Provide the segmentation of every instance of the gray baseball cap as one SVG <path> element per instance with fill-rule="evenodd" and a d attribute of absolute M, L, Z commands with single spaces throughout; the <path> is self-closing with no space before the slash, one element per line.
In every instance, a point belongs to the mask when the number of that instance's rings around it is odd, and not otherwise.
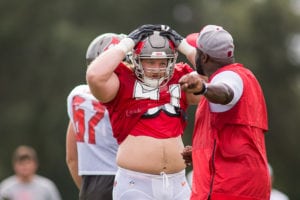
<path fill-rule="evenodd" d="M 234 56 L 234 46 L 233 39 L 230 33 L 223 29 L 223 27 L 215 25 L 205 25 L 199 33 L 195 33 L 189 34 L 186 38 L 187 42 L 191 45 L 195 47 L 214 58 L 222 59 L 233 58 Z"/>

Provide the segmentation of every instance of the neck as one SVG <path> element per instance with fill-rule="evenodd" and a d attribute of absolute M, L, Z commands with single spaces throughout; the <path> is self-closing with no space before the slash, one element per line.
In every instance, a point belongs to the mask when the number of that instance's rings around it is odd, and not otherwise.
<path fill-rule="evenodd" d="M 35 175 L 32 175 L 28 176 L 17 176 L 19 180 L 23 183 L 27 183 L 31 182 L 34 176 Z"/>

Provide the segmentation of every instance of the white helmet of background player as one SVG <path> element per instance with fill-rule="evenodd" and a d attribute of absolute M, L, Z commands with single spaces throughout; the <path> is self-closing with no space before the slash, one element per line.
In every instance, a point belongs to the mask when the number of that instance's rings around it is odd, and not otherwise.
<path fill-rule="evenodd" d="M 105 33 L 98 36 L 89 44 L 86 54 L 86 61 L 88 66 L 97 56 L 98 56 L 103 52 L 110 48 L 110 47 L 114 46 L 119 43 L 122 39 L 126 37 L 126 35 L 124 34 L 106 33 Z"/>
<path fill-rule="evenodd" d="M 160 35 L 160 32 L 154 30 L 154 33 L 138 43 L 135 47 L 132 54 L 132 61 L 134 65 L 134 70 L 137 77 L 142 83 L 153 88 L 156 88 L 165 85 L 171 78 L 173 76 L 174 68 L 178 54 L 173 43 L 165 37 Z M 157 69 L 148 68 L 144 69 L 141 63 L 141 59 L 167 59 L 168 62 L 167 67 L 160 68 L 160 73 L 164 73 L 164 76 L 157 79 L 145 76 L 145 70 L 147 70 L 148 74 L 152 72 L 157 71 Z"/>

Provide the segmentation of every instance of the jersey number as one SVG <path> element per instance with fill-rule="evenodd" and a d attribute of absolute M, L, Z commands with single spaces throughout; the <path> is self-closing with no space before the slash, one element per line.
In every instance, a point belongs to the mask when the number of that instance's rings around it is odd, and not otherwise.
<path fill-rule="evenodd" d="M 94 112 L 93 116 L 90 117 L 90 119 L 87 119 L 84 108 L 80 108 L 80 104 L 84 103 L 86 100 L 83 98 L 79 96 L 74 96 L 72 104 L 74 125 L 75 125 L 75 130 L 77 135 L 76 140 L 79 142 L 84 142 L 84 135 L 87 130 L 88 134 L 88 143 L 93 144 L 95 144 L 95 127 L 101 120 L 104 116 L 105 109 L 103 105 L 102 105 L 96 101 L 91 101 Z M 88 127 L 88 129 L 86 129 L 86 124 Z M 85 121 L 88 120 L 87 122 Z"/>

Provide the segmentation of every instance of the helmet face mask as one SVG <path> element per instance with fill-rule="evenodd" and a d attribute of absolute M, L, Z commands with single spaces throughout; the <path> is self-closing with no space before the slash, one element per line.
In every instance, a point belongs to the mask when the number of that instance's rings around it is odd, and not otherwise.
<path fill-rule="evenodd" d="M 157 88 L 165 85 L 172 78 L 177 57 L 177 52 L 172 42 L 167 39 L 166 37 L 160 36 L 158 31 L 154 31 L 153 35 L 151 35 L 142 41 L 137 44 L 133 52 L 132 61 L 134 65 L 134 69 L 136 76 L 140 82 L 144 83 L 143 84 L 153 88 Z M 159 60 L 166 63 L 157 67 L 149 67 L 143 66 L 143 60 L 152 60 L 150 59 Z"/>

